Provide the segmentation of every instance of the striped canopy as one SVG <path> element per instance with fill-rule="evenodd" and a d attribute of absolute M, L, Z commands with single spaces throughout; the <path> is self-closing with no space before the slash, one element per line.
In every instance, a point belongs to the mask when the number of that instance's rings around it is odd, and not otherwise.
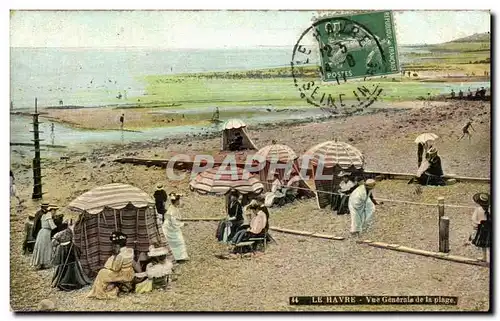
<path fill-rule="evenodd" d="M 304 156 L 312 157 L 310 163 L 316 167 L 321 161 L 324 167 L 329 168 L 336 166 L 346 169 L 353 167 L 357 169 L 363 168 L 364 164 L 364 157 L 358 149 L 344 142 L 328 141 L 310 148 Z"/>
<path fill-rule="evenodd" d="M 223 126 L 223 130 L 239 128 L 246 127 L 246 125 L 242 120 L 238 119 L 230 119 L 225 122 Z"/>
<path fill-rule="evenodd" d="M 201 194 L 214 194 L 223 195 L 227 193 L 232 189 L 234 189 L 243 194 L 251 193 L 260 194 L 264 188 L 264 187 L 257 177 L 240 168 L 231 166 L 231 168 L 223 169 L 219 167 L 214 167 L 199 174 L 189 183 L 191 190 L 195 190 Z"/>
<path fill-rule="evenodd" d="M 147 193 L 136 187 L 126 184 L 114 183 L 95 188 L 81 195 L 70 203 L 68 207 L 72 210 L 86 212 L 92 214 L 97 214 L 103 211 L 105 207 L 116 209 L 121 209 L 125 207 L 130 203 L 138 208 L 146 207 L 149 205 L 154 205 L 154 201 Z"/>
<path fill-rule="evenodd" d="M 294 160 L 298 157 L 294 151 L 289 147 L 285 145 L 277 144 L 273 144 L 265 147 L 259 150 L 256 154 L 266 159 L 266 161 L 276 161 L 283 163 L 287 163 Z"/>

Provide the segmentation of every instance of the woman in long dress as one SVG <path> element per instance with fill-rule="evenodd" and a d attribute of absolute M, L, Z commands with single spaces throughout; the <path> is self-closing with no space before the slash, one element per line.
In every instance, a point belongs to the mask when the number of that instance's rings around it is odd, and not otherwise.
<path fill-rule="evenodd" d="M 163 231 L 168 243 L 168 244 L 172 251 L 176 262 L 181 263 L 189 259 L 186 249 L 185 243 L 181 229 L 184 225 L 184 223 L 180 222 L 181 217 L 180 208 L 179 210 L 180 203 L 180 199 L 181 195 L 174 193 L 170 193 L 169 196 L 170 196 L 171 204 L 168 209 L 165 216 L 165 220 L 162 226 Z"/>
<path fill-rule="evenodd" d="M 126 247 L 127 236 L 120 232 L 113 232 L 110 238 L 113 245 L 113 254 L 106 262 L 103 269 L 100 270 L 94 282 L 91 290 L 87 297 L 101 299 L 112 299 L 117 298 L 119 290 L 120 290 L 119 285 L 126 285 L 131 284 L 135 276 L 135 272 L 133 267 L 134 261 L 134 249 Z"/>
<path fill-rule="evenodd" d="M 351 218 L 351 233 L 355 236 L 359 236 L 359 234 L 367 229 L 370 224 L 372 220 L 373 215 L 375 211 L 375 203 L 371 195 L 376 184 L 375 180 L 371 179 L 367 179 L 365 183 L 360 185 L 353 191 L 349 197 L 348 205 Z"/>
<path fill-rule="evenodd" d="M 489 211 L 490 203 L 490 199 L 489 194 L 485 193 L 478 193 L 473 196 L 474 202 L 479 205 L 475 210 L 472 216 L 473 232 L 470 237 L 470 242 L 477 247 L 482 248 L 483 252 L 483 256 L 481 259 L 482 261 L 489 262 L 489 256 L 491 244 L 492 224 L 490 210 Z"/>
<path fill-rule="evenodd" d="M 50 267 L 52 261 L 53 253 L 52 245 L 51 240 L 51 231 L 56 228 L 56 226 L 52 218 L 58 208 L 59 207 L 53 206 L 48 208 L 48 212 L 42 215 L 41 220 L 41 228 L 37 235 L 32 258 L 31 265 L 39 269 L 45 269 Z"/>
<path fill-rule="evenodd" d="M 55 253 L 53 261 L 53 264 L 56 268 L 52 281 L 52 286 L 64 291 L 71 291 L 79 289 L 89 284 L 93 284 L 84 272 L 79 260 L 79 254 L 77 248 L 73 242 L 73 226 L 72 221 L 68 223 L 63 223 L 63 230 L 55 234 L 52 240 L 53 245 L 55 248 Z"/>

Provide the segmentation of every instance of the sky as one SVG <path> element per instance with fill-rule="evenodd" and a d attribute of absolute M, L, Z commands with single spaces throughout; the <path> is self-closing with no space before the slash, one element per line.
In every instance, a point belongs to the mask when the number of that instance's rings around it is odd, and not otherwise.
<path fill-rule="evenodd" d="M 10 47 L 152 47 L 173 49 L 188 48 L 229 48 L 267 46 L 293 46 L 302 32 L 309 26 L 316 12 L 312 11 L 17 11 L 11 12 L 10 31 Z M 490 31 L 490 13 L 486 11 L 395 11 L 395 18 L 398 43 L 403 45 L 407 44 L 440 43 L 477 33 Z"/>

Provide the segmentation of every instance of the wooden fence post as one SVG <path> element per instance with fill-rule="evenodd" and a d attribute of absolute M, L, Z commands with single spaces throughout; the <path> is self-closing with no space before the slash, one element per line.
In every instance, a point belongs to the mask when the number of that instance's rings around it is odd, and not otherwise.
<path fill-rule="evenodd" d="M 438 209 L 439 217 L 437 218 L 442 218 L 440 217 L 444 216 L 444 197 L 438 197 Z"/>
<path fill-rule="evenodd" d="M 445 216 L 441 217 L 440 216 L 439 225 L 439 252 L 448 253 L 449 253 L 449 218 Z"/>

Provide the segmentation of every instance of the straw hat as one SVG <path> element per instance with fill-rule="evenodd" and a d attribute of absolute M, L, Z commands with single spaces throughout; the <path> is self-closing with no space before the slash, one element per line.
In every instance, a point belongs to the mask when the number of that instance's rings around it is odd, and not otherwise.
<path fill-rule="evenodd" d="M 168 254 L 168 251 L 166 247 L 154 247 L 152 244 L 149 248 L 148 256 L 150 257 L 154 257 L 163 256 Z"/>
<path fill-rule="evenodd" d="M 366 179 L 365 185 L 366 187 L 370 187 L 371 188 L 375 187 L 376 183 L 377 182 L 373 179 L 368 179 L 367 181 Z"/>
<path fill-rule="evenodd" d="M 178 194 L 174 192 L 171 192 L 169 195 L 170 200 L 173 201 L 179 200 L 182 197 L 180 196 L 184 196 L 182 194 Z"/>
<path fill-rule="evenodd" d="M 41 207 L 41 208 L 46 209 L 50 206 L 50 203 L 48 202 L 42 202 Z"/>
<path fill-rule="evenodd" d="M 481 206 L 488 206 L 490 202 L 490 195 L 487 193 L 476 193 L 473 197 L 474 202 Z"/>
<path fill-rule="evenodd" d="M 163 184 L 159 183 L 156 185 L 156 189 L 159 190 L 163 189 Z"/>
<path fill-rule="evenodd" d="M 47 209 L 50 211 L 53 210 L 57 210 L 60 208 L 56 205 L 49 205 Z"/>

